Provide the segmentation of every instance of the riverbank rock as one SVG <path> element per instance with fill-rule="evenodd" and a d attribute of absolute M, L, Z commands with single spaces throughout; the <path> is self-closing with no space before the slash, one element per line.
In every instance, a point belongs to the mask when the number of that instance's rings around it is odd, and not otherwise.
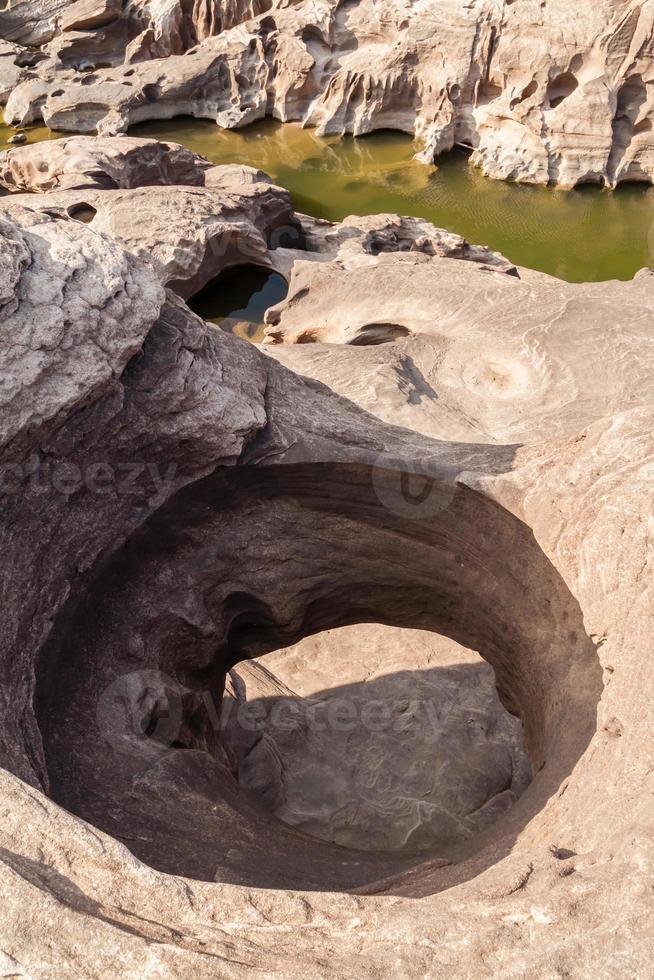
<path fill-rule="evenodd" d="M 647 321 L 652 314 L 652 273 L 645 269 L 629 282 L 571 284 L 520 268 L 516 277 L 499 266 L 404 250 L 367 254 L 347 240 L 327 262 L 304 261 L 299 255 L 291 268 L 287 298 L 267 311 L 264 344 L 280 345 L 280 357 L 295 369 L 313 374 L 344 391 L 351 361 L 334 351 L 325 359 L 322 346 L 344 344 L 368 348 L 381 346 L 377 353 L 370 352 L 377 381 L 367 380 L 366 408 L 376 412 L 374 397 L 388 422 L 396 418 L 415 428 L 432 418 L 430 434 L 443 434 L 454 423 L 460 438 L 465 424 L 470 439 L 490 437 L 523 442 L 544 437 L 546 433 L 568 434 L 632 397 L 634 383 L 648 398 L 654 391 L 646 366 L 651 339 Z M 605 354 L 611 344 L 627 348 L 634 359 L 629 379 L 616 365 L 616 359 Z M 408 422 L 412 404 L 417 405 L 415 422 Z M 303 345 L 296 356 L 287 345 Z M 575 355 L 582 343 L 586 352 L 582 359 Z M 401 377 L 402 395 L 394 391 Z"/>
<path fill-rule="evenodd" d="M 38 193 L 49 191 L 94 188 L 133 188 L 142 186 L 180 184 L 198 186 L 204 185 L 206 172 L 213 166 L 210 162 L 178 144 L 124 137 L 103 139 L 92 137 L 77 136 L 33 144 L 17 150 L 13 149 L 0 152 L 0 186 L 11 192 Z"/>
<path fill-rule="evenodd" d="M 6 211 L 26 207 L 88 224 L 94 231 L 104 233 L 151 266 L 162 283 L 186 298 L 196 295 L 227 266 L 253 264 L 272 267 L 276 264 L 275 246 L 288 239 L 302 241 L 302 225 L 293 212 L 289 192 L 273 184 L 268 177 L 252 168 L 235 166 L 215 167 L 186 150 L 149 141 L 121 139 L 99 140 L 95 148 L 92 139 L 82 137 L 56 144 L 54 153 L 41 154 L 39 145 L 27 148 L 23 157 L 10 150 L 0 160 L 0 178 L 7 187 L 26 184 L 42 193 L 14 193 L 2 199 Z M 157 177 L 170 179 L 171 186 L 138 186 Z M 120 180 L 133 186 L 126 190 L 104 189 Z M 52 184 L 74 185 L 77 189 L 44 191 Z M 120 178 L 120 161 L 124 156 L 129 164 Z M 207 187 L 194 186 L 206 177 Z M 46 170 L 43 161 L 51 161 L 51 171 Z M 75 151 L 82 140 L 78 156 Z"/>
<path fill-rule="evenodd" d="M 36 5 L 19 0 L 0 13 L 0 37 L 13 44 L 30 45 L 19 53 L 4 84 L 5 117 L 12 125 L 43 121 L 53 129 L 115 135 L 144 120 L 187 114 L 215 120 L 222 127 L 237 128 L 268 115 L 316 127 L 318 133 L 366 133 L 387 127 L 414 135 L 419 158 L 429 162 L 460 144 L 472 149 L 472 162 L 492 177 L 569 187 L 595 181 L 613 187 L 624 181 L 652 180 L 654 168 L 651 134 L 654 107 L 652 54 L 653 28 L 649 0 L 633 0 L 617 5 L 611 0 L 585 5 L 581 15 L 565 0 L 498 5 L 490 0 L 478 0 L 463 7 L 453 0 L 414 7 L 388 0 L 381 13 L 375 0 L 304 0 L 291 6 L 272 0 L 241 0 L 219 8 L 209 3 L 182 4 L 174 0 L 133 0 L 119 11 L 109 0 L 80 0 L 72 6 L 53 0 Z"/>

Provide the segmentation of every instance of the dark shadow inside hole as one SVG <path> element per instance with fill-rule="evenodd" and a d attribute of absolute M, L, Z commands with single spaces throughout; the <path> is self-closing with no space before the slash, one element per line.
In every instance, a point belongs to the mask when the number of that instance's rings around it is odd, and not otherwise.
<path fill-rule="evenodd" d="M 385 322 L 369 323 L 362 327 L 358 336 L 351 342 L 351 346 L 376 346 L 393 342 L 401 338 L 409 335 L 411 331 L 406 327 L 400 324 Z"/>
<path fill-rule="evenodd" d="M 449 663 L 368 677 L 372 664 L 363 657 L 361 680 L 320 690 L 317 684 L 304 696 L 296 694 L 284 668 L 285 651 L 267 667 L 268 658 L 237 666 L 236 673 L 245 696 L 224 699 L 224 741 L 239 784 L 260 807 L 312 837 L 355 850 L 413 854 L 451 846 L 490 826 L 509 809 L 531 781 L 531 768 L 524 746 L 520 721 L 505 710 L 495 691 L 493 669 L 481 660 Z M 326 648 L 303 645 L 300 656 L 305 674 L 321 666 L 338 647 L 340 638 L 329 633 Z M 387 630 L 378 632 L 380 648 L 394 642 Z M 374 633 L 357 633 L 375 646 Z M 424 642 L 418 633 L 415 642 L 418 656 Z M 434 636 L 426 645 L 435 650 L 440 640 Z"/>
<path fill-rule="evenodd" d="M 97 214 L 97 210 L 92 205 L 85 203 L 78 204 L 68 208 L 68 214 L 70 218 L 83 223 L 90 224 Z"/>
<path fill-rule="evenodd" d="M 225 269 L 200 292 L 189 301 L 190 308 L 205 320 L 219 325 L 227 331 L 250 340 L 259 340 L 266 310 L 286 297 L 289 285 L 282 276 L 272 270 L 253 265 L 240 265 Z"/>
<path fill-rule="evenodd" d="M 549 81 L 546 97 L 551 109 L 555 109 L 560 105 L 571 95 L 575 92 L 579 85 L 577 78 L 572 72 L 564 72 Z"/>
<path fill-rule="evenodd" d="M 596 730 L 601 671 L 578 604 L 525 525 L 496 504 L 459 484 L 453 497 L 436 492 L 437 510 L 418 522 L 399 505 L 396 470 L 312 463 L 216 472 L 180 493 L 157 513 L 110 565 L 99 567 L 84 600 L 63 617 L 39 667 L 38 712 L 53 800 L 124 842 L 142 860 L 164 872 L 262 887 L 409 892 L 416 897 L 456 885 L 498 861 L 569 775 Z M 355 850 L 314 837 L 265 810 L 240 785 L 222 740 L 224 729 L 214 718 L 221 705 L 222 681 L 230 663 L 268 654 L 325 630 L 363 623 L 427 630 L 481 652 L 495 670 L 495 684 L 503 706 L 521 717 L 535 778 L 519 799 L 490 826 L 444 852 L 439 845 L 429 855 Z M 182 577 L 190 590 L 188 558 L 216 630 L 207 634 L 171 610 L 171 582 Z M 351 686 L 337 695 L 369 702 L 376 690 Z M 140 633 L 147 616 L 148 657 L 126 640 Z M 270 697 L 270 688 L 245 692 L 258 703 Z M 138 721 L 144 718 L 152 737 L 144 739 Z M 278 555 L 292 559 L 280 576 Z M 226 591 L 225 568 L 238 588 Z M 491 799 L 506 792 L 500 780 Z"/>

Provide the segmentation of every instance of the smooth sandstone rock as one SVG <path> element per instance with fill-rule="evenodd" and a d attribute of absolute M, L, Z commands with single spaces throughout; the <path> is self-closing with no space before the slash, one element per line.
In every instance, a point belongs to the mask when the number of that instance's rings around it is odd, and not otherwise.
<path fill-rule="evenodd" d="M 29 146 L 23 158 L 10 150 L 0 162 L 5 182 L 44 188 L 51 184 L 75 186 L 76 190 L 56 190 L 39 193 L 15 193 L 3 199 L 6 211 L 25 207 L 89 224 L 95 232 L 105 233 L 152 267 L 160 281 L 184 298 L 196 294 L 227 266 L 253 263 L 272 268 L 282 260 L 285 250 L 276 255 L 275 246 L 287 237 L 303 239 L 302 225 L 293 213 L 289 192 L 273 184 L 268 176 L 252 168 L 233 165 L 217 167 L 179 147 L 179 152 L 155 141 L 116 139 L 94 141 L 80 137 L 55 143 L 53 153 Z M 169 179 L 171 186 L 140 186 L 158 177 Z M 102 189 L 122 181 L 129 189 Z M 43 159 L 51 161 L 50 172 L 40 165 Z M 128 161 L 121 178 L 120 159 Z M 206 181 L 206 187 L 194 186 L 200 181 Z"/>
<path fill-rule="evenodd" d="M 33 144 L 18 150 L 0 152 L 0 185 L 11 192 L 39 193 L 54 190 L 67 190 L 83 188 L 131 188 L 149 185 L 183 184 L 202 186 L 207 172 L 212 164 L 178 144 L 124 137 L 103 139 L 79 136 Z"/>
<path fill-rule="evenodd" d="M 122 8 L 122 0 L 77 0 L 69 4 L 62 16 L 60 23 L 61 31 L 87 31 L 110 23 L 120 16 Z"/>

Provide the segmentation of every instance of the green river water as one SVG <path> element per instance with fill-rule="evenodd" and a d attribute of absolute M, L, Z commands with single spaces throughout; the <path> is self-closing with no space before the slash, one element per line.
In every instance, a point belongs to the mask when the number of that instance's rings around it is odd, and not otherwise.
<path fill-rule="evenodd" d="M 572 281 L 631 278 L 639 268 L 654 263 L 654 188 L 644 185 L 623 185 L 616 192 L 589 186 L 570 191 L 493 181 L 470 166 L 463 151 L 440 159 L 437 168 L 414 161 L 415 146 L 409 137 L 396 132 L 380 132 L 362 138 L 319 137 L 298 125 L 266 121 L 237 132 L 220 130 L 213 122 L 180 117 L 171 120 L 146 123 L 133 128 L 129 134 L 177 141 L 219 163 L 244 163 L 264 170 L 292 192 L 296 210 L 337 221 L 351 214 L 391 212 L 424 217 L 439 226 L 462 234 L 472 242 L 487 245 L 505 254 L 511 261 Z M 42 127 L 28 131 L 29 142 L 59 136 Z M 4 146 L 12 130 L 0 126 L 0 146 Z"/>
<path fill-rule="evenodd" d="M 442 158 L 436 168 L 414 161 L 415 146 L 409 137 L 396 132 L 381 132 L 358 138 L 320 137 L 298 125 L 266 121 L 237 132 L 220 130 L 210 121 L 178 118 L 143 124 L 131 130 L 131 134 L 178 141 L 218 163 L 239 162 L 263 169 L 292 192 L 296 209 L 332 220 L 341 220 L 348 215 L 390 212 L 423 217 L 441 227 L 460 233 L 474 243 L 485 244 L 505 254 L 511 261 L 572 281 L 630 279 L 638 269 L 654 263 L 654 188 L 644 185 L 622 185 L 616 192 L 588 186 L 570 192 L 491 180 L 470 166 L 463 151 Z"/>

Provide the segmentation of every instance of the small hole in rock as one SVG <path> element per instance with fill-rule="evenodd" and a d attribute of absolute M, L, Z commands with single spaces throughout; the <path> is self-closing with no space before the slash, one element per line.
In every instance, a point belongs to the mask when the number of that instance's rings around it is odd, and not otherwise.
<path fill-rule="evenodd" d="M 551 109 L 557 108 L 566 99 L 575 92 L 579 84 L 577 79 L 572 72 L 565 72 L 560 74 L 550 81 L 547 90 L 547 100 Z"/>
<path fill-rule="evenodd" d="M 188 302 L 191 309 L 204 319 L 219 325 L 228 332 L 259 343 L 263 338 L 264 316 L 268 308 L 275 305 L 286 297 L 289 285 L 282 276 L 272 270 L 253 265 L 239 265 L 225 269 Z"/>
<path fill-rule="evenodd" d="M 68 215 L 73 219 L 87 224 L 91 223 L 97 214 L 97 210 L 91 204 L 81 203 L 80 204 L 74 205 L 68 208 Z"/>

